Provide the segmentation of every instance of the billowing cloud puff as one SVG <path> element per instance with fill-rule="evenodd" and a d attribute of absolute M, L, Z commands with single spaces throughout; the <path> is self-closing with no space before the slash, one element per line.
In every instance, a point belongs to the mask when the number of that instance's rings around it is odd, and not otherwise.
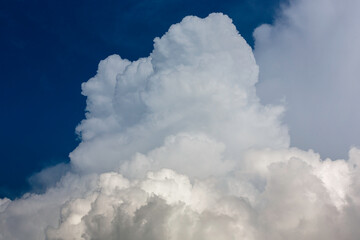
<path fill-rule="evenodd" d="M 359 239 L 360 233 L 356 224 L 360 219 L 360 180 L 359 176 L 360 150 L 356 148 L 351 149 L 348 160 L 322 160 L 317 153 L 289 147 L 287 129 L 281 122 L 283 106 L 262 105 L 256 94 L 255 85 L 258 79 L 258 68 L 250 48 L 236 30 L 230 19 L 222 14 L 211 14 L 207 18 L 187 17 L 180 23 L 172 26 L 163 37 L 155 39 L 154 50 L 149 57 L 132 62 L 113 55 L 100 62 L 97 75 L 82 85 L 84 95 L 88 97 L 86 118 L 77 128 L 83 142 L 70 154 L 72 169 L 55 185 L 42 194 L 27 194 L 18 200 L 0 199 L 0 239 L 120 239 L 193 240 L 246 239 L 250 240 L 271 239 Z M 45 177 L 55 169 L 38 175 Z"/>
<path fill-rule="evenodd" d="M 148 172 L 145 177 L 132 180 L 127 179 L 117 172 L 111 172 L 83 177 L 68 175 L 57 186 L 43 195 L 30 195 L 10 203 L 6 199 L 3 204 L 7 205 L 1 214 L 1 233 L 3 239 L 181 239 L 345 239 L 358 239 L 358 227 L 353 221 L 358 221 L 359 213 L 359 177 L 360 151 L 356 149 L 351 150 L 349 161 L 322 161 L 317 154 L 296 149 L 272 150 L 252 150 L 244 158 L 244 166 L 225 177 L 213 177 L 201 180 L 176 173 L 172 170 L 164 169 L 154 172 Z"/>
<path fill-rule="evenodd" d="M 83 172 L 103 172 L 118 169 L 122 163 L 130 159 L 136 152 L 144 154 L 162 145 L 167 136 L 186 132 L 192 134 L 203 133 L 226 145 L 224 155 L 229 158 L 238 157 L 248 148 L 261 147 L 283 148 L 288 146 L 289 142 L 286 128 L 281 124 L 279 117 L 283 111 L 282 106 L 261 106 L 255 92 L 255 84 L 258 79 L 258 69 L 251 49 L 237 31 L 229 18 L 221 14 L 212 14 L 207 18 L 187 17 L 180 23 L 172 26 L 163 37 L 155 39 L 154 50 L 149 57 L 131 63 L 114 55 L 101 62 L 96 76 L 83 84 L 83 94 L 88 97 L 87 117 L 77 128 L 84 140 L 70 156 L 73 164 Z M 165 163 L 162 167 L 168 167 Z"/>

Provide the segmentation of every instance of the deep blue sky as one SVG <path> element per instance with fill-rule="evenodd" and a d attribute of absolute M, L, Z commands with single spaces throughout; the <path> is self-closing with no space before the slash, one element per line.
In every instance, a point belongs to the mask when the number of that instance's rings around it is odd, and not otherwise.
<path fill-rule="evenodd" d="M 165 0 L 143 1 L 127 0 L 119 1 L 111 0 L 95 1 L 91 0 L 65 1 L 54 0 L 30 1 L 9 0 L 0 2 L 0 54 L 1 81 L 0 94 L 0 124 L 1 128 L 0 135 L 1 160 L 0 175 L 0 197 L 6 196 L 12 198 L 19 196 L 30 189 L 27 179 L 35 172 L 39 171 L 45 167 L 69 161 L 68 155 L 78 144 L 75 128 L 84 116 L 85 98 L 81 94 L 81 83 L 95 75 L 99 61 L 114 53 L 131 60 L 148 56 L 152 49 L 153 39 L 164 34 L 170 25 L 178 22 L 187 15 L 207 16 L 210 12 L 222 12 L 228 14 L 233 20 L 239 31 L 249 44 L 253 45 L 252 32 L 259 24 L 271 22 L 282 0 L 240 0 L 222 1 L 200 0 Z"/>

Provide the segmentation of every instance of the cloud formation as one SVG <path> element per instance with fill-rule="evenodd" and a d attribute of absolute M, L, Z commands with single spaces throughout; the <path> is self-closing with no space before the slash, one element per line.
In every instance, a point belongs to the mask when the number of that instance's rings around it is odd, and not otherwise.
<path fill-rule="evenodd" d="M 360 83 L 359 79 L 360 71 L 359 65 L 360 59 L 360 17 L 358 13 L 360 8 L 360 2 L 356 0 L 321 0 L 317 1 L 305 0 L 293 0 L 283 7 L 273 25 L 263 25 L 257 28 L 254 33 L 255 41 L 255 56 L 261 70 L 260 77 L 260 82 L 257 87 L 258 93 L 262 100 L 267 103 L 274 103 L 285 99 L 287 109 L 285 118 L 291 137 L 292 145 L 305 149 L 311 148 L 328 157 L 341 158 L 345 157 L 350 145 L 360 145 L 360 126 L 360 112 L 358 108 Z"/>
<path fill-rule="evenodd" d="M 279 119 L 283 111 L 282 106 L 262 106 L 255 92 L 255 84 L 258 79 L 258 69 L 251 49 L 245 41 L 237 32 L 230 19 L 220 14 L 214 14 L 207 18 L 187 17 L 180 23 L 172 26 L 164 36 L 154 40 L 154 49 L 150 56 L 131 63 L 115 55 L 109 57 L 100 63 L 97 75 L 82 85 L 84 95 L 87 96 L 87 117 L 77 128 L 83 140 L 77 149 L 70 154 L 72 163 L 82 171 L 99 173 L 119 168 L 122 163 L 127 161 L 137 152 L 144 154 L 162 145 L 167 137 L 181 133 L 194 134 L 203 134 L 226 145 L 224 153 L 227 157 L 240 156 L 243 151 L 251 147 L 263 147 L 282 148 L 290 145 L 286 127 L 282 125 Z M 206 141 L 196 137 L 189 137 L 193 142 Z M 165 164 L 159 167 L 169 167 Z"/>
<path fill-rule="evenodd" d="M 351 148 L 348 160 L 322 160 L 319 154 L 289 147 L 289 138 L 286 126 L 281 121 L 284 109 L 281 105 L 263 105 L 257 96 L 255 86 L 258 80 L 258 69 L 251 49 L 239 34 L 229 18 L 222 14 L 211 14 L 207 18 L 187 17 L 180 23 L 173 25 L 164 36 L 155 39 L 154 49 L 150 56 L 131 62 L 114 55 L 100 62 L 97 75 L 82 85 L 83 93 L 87 98 L 86 118 L 77 128 L 83 142 L 70 154 L 72 169 L 55 185 L 42 194 L 27 194 L 18 200 L 0 199 L 0 239 L 122 239 L 126 240 L 145 239 L 163 240 L 242 239 L 254 240 L 267 239 L 358 239 L 360 235 L 357 224 L 360 219 L 360 181 L 359 177 L 360 149 Z M 40 179 L 46 178 L 50 170 L 39 175 Z"/>

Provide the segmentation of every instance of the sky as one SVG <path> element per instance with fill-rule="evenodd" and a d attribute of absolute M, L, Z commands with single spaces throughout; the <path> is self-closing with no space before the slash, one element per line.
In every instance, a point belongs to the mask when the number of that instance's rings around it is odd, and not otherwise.
<path fill-rule="evenodd" d="M 360 3 L 356 0 L 291 0 L 286 3 L 253 1 L 206 4 L 191 2 L 186 5 L 167 2 L 124 4 L 124 15 L 104 15 L 113 28 L 106 32 L 98 22 L 84 16 L 95 16 L 100 9 L 112 12 L 116 3 L 93 6 L 94 15 L 87 14 L 89 3 L 76 10 L 78 6 L 53 6 L 46 9 L 49 19 L 28 17 L 38 24 L 40 19 L 44 20 L 42 27 L 51 31 L 80 23 L 98 29 L 100 38 L 111 45 L 116 35 L 129 53 L 132 45 L 138 51 L 147 50 L 141 32 L 147 32 L 152 24 L 163 27 L 148 39 L 149 48 L 145 54 L 125 56 L 119 49 L 98 58 L 95 65 L 86 71 L 89 76 L 74 87 L 71 79 L 76 75 L 71 72 L 61 78 L 72 82 L 62 87 L 82 95 L 81 115 L 74 126 L 71 135 L 77 140 L 64 157 L 50 157 L 37 165 L 28 158 L 26 163 L 35 169 L 19 164 L 2 177 L 9 186 L 3 187 L 4 196 L 0 197 L 0 239 L 83 239 L 216 240 L 221 239 L 276 240 L 295 239 L 304 240 L 341 239 L 356 240 L 360 238 L 359 222 L 360 218 L 360 157 L 358 120 L 360 44 L 359 15 Z M 47 115 L 49 111 L 39 111 L 39 115 L 33 112 L 19 124 L 26 130 L 35 131 L 29 148 L 41 155 L 56 154 L 44 146 L 39 146 L 42 139 L 33 126 L 37 126 L 57 141 L 56 131 L 47 130 L 42 122 L 31 123 L 31 115 L 37 120 L 41 114 Z M 58 35 L 61 43 L 70 43 L 69 53 L 75 51 L 95 57 L 93 49 L 73 40 L 70 32 Z M 17 109 L 34 110 L 26 106 L 39 89 L 19 82 L 19 88 L 24 90 L 13 96 L 24 100 Z M 58 87 L 59 95 L 42 90 L 62 104 L 72 105 L 73 99 Z M 56 121 L 70 117 L 52 105 L 55 120 L 46 119 L 47 125 L 54 127 Z M 77 32 L 85 42 L 92 42 L 93 30 Z M 85 58 L 77 61 L 72 60 L 71 69 L 79 71 L 86 62 Z M 60 9 L 69 10 L 70 16 L 56 18 L 50 13 L 61 13 Z M 41 54 L 32 53 L 31 63 L 35 65 L 40 62 Z M 170 22 L 165 21 L 159 10 L 166 12 Z M 27 155 L 20 146 L 11 150 Z M 39 65 L 39 73 L 47 70 L 47 65 Z M 23 170 L 27 168 L 23 183 L 19 180 Z M 58 48 L 53 52 L 57 55 L 63 52 Z M 13 121 L 10 126 L 18 130 Z M 22 71 L 12 71 L 12 76 Z M 51 66 L 61 67 L 60 62 Z M 140 20 L 145 16 L 150 21 Z M 57 76 L 58 72 L 48 76 Z"/>
<path fill-rule="evenodd" d="M 212 12 L 222 12 L 229 15 L 248 43 L 253 46 L 252 31 L 262 23 L 271 23 L 279 6 L 279 0 L 264 1 L 260 0 L 218 1 L 102 1 L 100 5 L 99 1 L 2 1 L 0 9 L 0 27 L 2 34 L 0 41 L 2 81 L 1 94 L 1 123 L 3 127 L 0 133 L 1 159 L 3 165 L 0 169 L 0 196 L 17 197 L 30 189 L 28 177 L 46 167 L 69 161 L 68 154 L 80 143 L 74 129 L 84 116 L 85 100 L 81 93 L 81 83 L 86 81 L 95 74 L 99 61 L 112 54 L 118 54 L 122 57 L 131 60 L 147 56 L 152 51 L 153 39 L 167 31 L 170 25 L 178 22 L 187 15 L 206 16 Z"/>
<path fill-rule="evenodd" d="M 3 36 L 0 40 L 2 78 L 1 97 L 2 126 L 1 137 L 1 161 L 4 167 L 0 168 L 0 197 L 8 196 L 13 197 L 19 196 L 29 189 L 28 178 L 35 172 L 58 163 L 69 161 L 68 155 L 79 143 L 74 129 L 84 116 L 85 100 L 81 93 L 81 83 L 86 81 L 95 74 L 99 61 L 112 54 L 119 54 L 124 58 L 131 60 L 147 56 L 151 51 L 154 38 L 166 32 L 170 25 L 179 21 L 187 15 L 206 16 L 212 12 L 224 12 L 230 16 L 249 44 L 253 44 L 252 33 L 255 27 L 265 22 L 270 23 L 278 7 L 279 0 L 267 1 L 254 0 L 238 1 L 173 1 L 102 1 L 100 5 L 99 1 L 16 1 L 2 1 L 0 9 L 0 27 Z"/>

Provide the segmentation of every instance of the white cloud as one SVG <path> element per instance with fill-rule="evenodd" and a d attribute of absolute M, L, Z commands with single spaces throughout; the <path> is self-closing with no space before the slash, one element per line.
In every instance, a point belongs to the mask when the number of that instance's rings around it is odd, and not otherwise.
<path fill-rule="evenodd" d="M 81 144 L 70 154 L 73 171 L 69 172 L 43 194 L 28 194 L 17 200 L 0 199 L 0 239 L 105 239 L 194 240 L 245 239 L 249 240 L 314 239 L 359 239 L 360 234 L 357 224 L 360 219 L 360 180 L 359 176 L 360 150 L 354 147 L 350 151 L 348 160 L 322 160 L 319 154 L 290 147 L 287 129 L 281 122 L 283 106 L 261 105 L 254 88 L 258 78 L 258 69 L 250 47 L 238 33 L 228 17 L 221 14 L 212 14 L 206 18 L 187 17 L 180 23 L 172 26 L 163 37 L 155 39 L 154 50 L 149 57 L 130 62 L 114 55 L 101 62 L 96 76 L 83 85 L 83 93 L 87 98 L 87 116 L 77 128 L 82 138 Z M 38 176 L 47 177 L 48 170 Z"/>
<path fill-rule="evenodd" d="M 258 69 L 251 49 L 237 31 L 229 18 L 221 14 L 213 14 L 207 18 L 187 17 L 180 23 L 172 26 L 163 37 L 155 39 L 154 49 L 150 56 L 131 63 L 116 56 L 111 56 L 100 63 L 98 74 L 83 85 L 83 94 L 88 97 L 87 118 L 77 128 L 84 140 L 75 151 L 70 154 L 72 163 L 81 171 L 98 173 L 118 169 L 122 163 L 130 159 L 136 152 L 144 154 L 162 145 L 167 136 L 187 132 L 203 133 L 226 145 L 224 155 L 229 158 L 238 157 L 247 149 L 253 147 L 269 147 L 278 148 L 287 147 L 289 142 L 286 128 L 281 123 L 279 119 L 283 111 L 282 106 L 262 106 L 255 92 L 255 84 L 258 79 Z"/>
<path fill-rule="evenodd" d="M 360 70 L 359 66 L 360 58 L 360 17 L 358 13 L 360 9 L 360 2 L 356 0 L 346 0 L 342 1 L 334 0 L 293 0 L 284 7 L 273 25 L 263 25 L 255 30 L 255 56 L 260 68 L 260 82 L 257 87 L 258 92 L 262 100 L 267 103 L 280 101 L 285 97 L 287 110 L 285 120 L 289 127 L 292 145 L 306 149 L 312 148 L 327 157 L 342 158 L 346 156 L 349 146 L 360 145 L 359 137 L 360 133 L 360 112 L 357 105 L 360 100 L 359 92 L 360 88 Z"/>

